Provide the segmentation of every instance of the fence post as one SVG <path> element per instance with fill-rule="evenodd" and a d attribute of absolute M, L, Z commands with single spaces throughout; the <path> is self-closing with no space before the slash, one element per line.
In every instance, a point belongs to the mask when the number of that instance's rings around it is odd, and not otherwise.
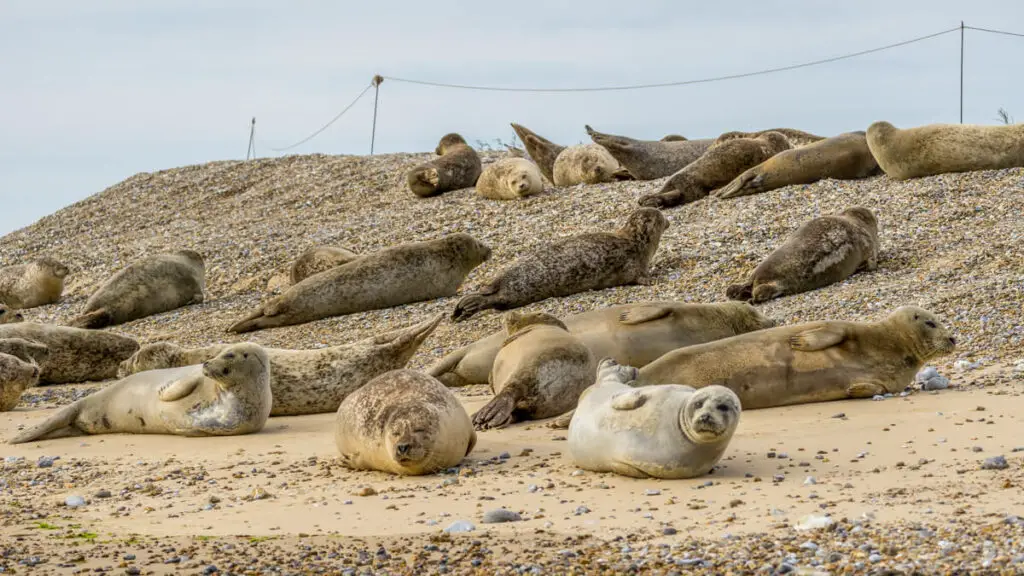
<path fill-rule="evenodd" d="M 960 124 L 963 124 L 963 97 L 964 75 L 964 23 L 962 20 L 960 29 L 961 35 L 960 65 Z"/>
<path fill-rule="evenodd" d="M 252 116 L 249 142 L 247 150 L 247 154 L 246 158 L 247 162 L 250 158 L 250 152 L 252 159 L 256 159 L 256 154 L 254 141 L 255 121 L 255 117 Z"/>
<path fill-rule="evenodd" d="M 380 75 L 375 75 L 372 80 L 375 90 L 374 108 L 372 129 L 370 155 L 374 153 L 376 123 L 378 107 L 379 91 L 379 86 L 383 81 L 383 77 Z"/>

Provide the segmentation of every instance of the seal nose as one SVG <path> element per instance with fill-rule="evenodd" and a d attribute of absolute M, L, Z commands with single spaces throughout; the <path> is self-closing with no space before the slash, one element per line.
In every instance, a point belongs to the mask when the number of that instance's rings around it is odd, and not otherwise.
<path fill-rule="evenodd" d="M 33 366 L 32 373 L 32 377 L 35 378 L 39 376 L 40 372 L 39 368 L 37 366 Z"/>
<path fill-rule="evenodd" d="M 396 450 L 398 455 L 403 456 L 407 455 L 411 447 L 410 443 L 400 443 L 396 445 Z"/>
<path fill-rule="evenodd" d="M 956 339 L 953 337 L 949 337 L 949 341 L 951 345 L 956 345 Z"/>

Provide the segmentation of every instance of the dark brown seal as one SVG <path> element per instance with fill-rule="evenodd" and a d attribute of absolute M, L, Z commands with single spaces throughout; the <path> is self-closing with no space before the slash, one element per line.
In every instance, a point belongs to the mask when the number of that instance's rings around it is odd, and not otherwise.
<path fill-rule="evenodd" d="M 429 197 L 448 191 L 473 187 L 482 172 L 482 166 L 479 156 L 458 133 L 449 133 L 441 139 L 435 151 L 440 157 L 412 168 L 407 174 L 407 182 L 411 191 L 419 197 Z"/>
<path fill-rule="evenodd" d="M 584 291 L 645 282 L 648 278 L 650 262 L 659 245 L 662 233 L 669 227 L 669 222 L 657 209 L 641 208 L 630 214 L 621 228 L 613 232 L 591 232 L 560 239 L 519 259 L 478 292 L 466 295 L 457 304 L 452 314 L 453 321 L 461 321 L 485 309 L 508 310 L 553 297 L 566 296 Z"/>
<path fill-rule="evenodd" d="M 878 225 L 874 214 L 865 207 L 853 207 L 836 214 L 816 218 L 799 227 L 787 240 L 756 267 L 746 283 L 729 286 L 726 292 L 728 298 L 736 300 L 750 300 L 755 303 L 764 302 L 780 296 L 795 294 L 820 288 L 843 280 L 859 270 L 876 270 L 878 255 Z"/>
<path fill-rule="evenodd" d="M 704 154 L 712 144 L 712 139 L 677 140 L 663 141 L 646 141 L 597 132 L 588 125 L 585 129 L 594 142 L 602 146 L 637 180 L 652 180 L 668 176 L 677 172 Z"/>

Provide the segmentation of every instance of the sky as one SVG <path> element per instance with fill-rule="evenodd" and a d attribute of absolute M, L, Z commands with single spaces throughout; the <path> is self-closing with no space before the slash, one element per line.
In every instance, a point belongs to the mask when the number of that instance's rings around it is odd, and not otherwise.
<path fill-rule="evenodd" d="M 359 94 L 375 74 L 434 82 L 511 87 L 592 87 L 681 81 L 781 67 L 873 48 L 966 25 L 1024 33 L 1024 2 L 932 0 L 825 2 L 819 0 L 733 1 L 521 1 L 510 3 L 398 0 L 392 2 L 135 0 L 0 0 L 0 234 L 5 234 L 138 173 L 212 161 L 245 158 L 253 116 L 258 157 L 313 153 L 368 154 L 371 137 L 373 90 L 321 135 L 284 153 L 271 150 L 295 144 L 324 125 Z M 713 137 L 725 131 L 793 127 L 824 135 L 865 128 L 877 119 L 902 127 L 960 120 L 960 31 L 910 45 L 818 66 L 741 79 L 677 87 L 594 93 L 522 93 L 457 90 L 385 80 L 380 87 L 375 153 L 431 151 L 442 134 L 459 131 L 471 144 L 512 140 L 511 122 L 517 122 L 562 145 L 587 141 L 585 123 L 600 131 L 654 140 L 673 132 L 690 137 Z M 1024 38 L 965 31 L 964 123 L 994 124 L 1001 106 L 1024 120 L 1024 79 L 1017 66 L 1024 58 Z"/>

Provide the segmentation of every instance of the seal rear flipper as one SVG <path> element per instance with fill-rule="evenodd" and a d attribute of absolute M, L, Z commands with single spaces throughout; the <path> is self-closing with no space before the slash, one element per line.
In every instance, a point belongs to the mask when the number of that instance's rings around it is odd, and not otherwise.
<path fill-rule="evenodd" d="M 623 137 L 598 132 L 588 125 L 585 125 L 585 130 L 594 142 L 610 150 L 614 149 L 619 150 L 627 148 L 631 146 L 631 140 Z"/>
<path fill-rule="evenodd" d="M 549 428 L 563 430 L 568 429 L 576 409 L 574 409 L 551 420 L 547 425 Z"/>
<path fill-rule="evenodd" d="M 402 348 L 407 346 L 411 347 L 413 351 L 433 332 L 444 318 L 446 314 L 437 314 L 431 319 L 409 326 L 388 332 L 372 337 L 371 340 L 374 345 Z"/>
<path fill-rule="evenodd" d="M 100 329 L 112 325 L 113 319 L 112 314 L 103 308 L 81 315 L 69 322 L 69 326 L 77 328 L 90 329 Z"/>
<path fill-rule="evenodd" d="M 833 326 L 826 326 L 804 331 L 789 338 L 790 347 L 796 350 L 810 352 L 823 350 L 841 343 L 846 339 L 846 335 L 845 331 Z"/>
<path fill-rule="evenodd" d="M 669 308 L 664 306 L 646 305 L 633 307 L 620 313 L 618 320 L 620 324 L 627 325 L 636 325 L 660 319 L 669 315 L 673 311 Z"/>
<path fill-rule="evenodd" d="M 516 422 L 514 415 L 516 408 L 517 401 L 513 387 L 506 387 L 487 404 L 474 414 L 472 418 L 474 429 L 482 430 L 503 428 Z"/>
<path fill-rule="evenodd" d="M 637 409 L 646 402 L 648 398 L 644 390 L 633 389 L 621 392 L 614 395 L 611 399 L 610 405 L 614 410 L 627 411 Z"/>
<path fill-rule="evenodd" d="M 747 283 L 745 284 L 738 284 L 730 285 L 726 290 L 726 297 L 731 300 L 749 301 L 752 297 L 753 283 Z"/>
<path fill-rule="evenodd" d="M 759 184 L 763 179 L 761 175 L 756 174 L 752 171 L 747 171 L 737 177 L 725 186 L 713 192 L 713 196 L 722 199 L 728 199 L 755 194 L 761 191 Z"/>
<path fill-rule="evenodd" d="M 249 332 L 266 328 L 276 326 L 272 319 L 264 314 L 263 307 L 260 307 L 257 311 L 237 322 L 228 328 L 228 332 L 239 333 Z"/>
<path fill-rule="evenodd" d="M 76 427 L 74 423 L 80 412 L 80 400 L 60 410 L 55 414 L 38 425 L 17 435 L 8 441 L 8 444 L 18 444 L 32 441 L 84 435 L 85 433 Z"/>

